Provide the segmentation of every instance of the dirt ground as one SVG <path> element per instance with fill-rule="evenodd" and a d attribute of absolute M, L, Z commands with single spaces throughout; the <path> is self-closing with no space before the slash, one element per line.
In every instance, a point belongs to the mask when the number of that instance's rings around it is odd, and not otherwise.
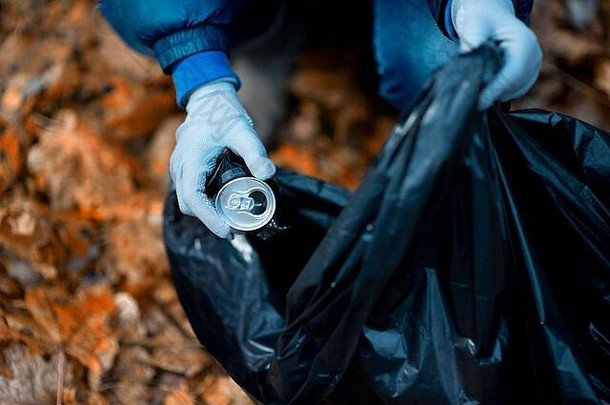
<path fill-rule="evenodd" d="M 247 396 L 227 377 L 196 339 L 177 300 L 171 281 L 162 239 L 162 208 L 168 185 L 167 163 L 173 146 L 175 130 L 185 115 L 176 105 L 172 84 L 153 61 L 129 50 L 102 20 L 93 0 L 0 0 L 0 405 L 83 404 L 97 405 L 114 404 L 212 405 L 251 404 Z M 285 115 L 268 146 L 276 164 L 354 189 L 398 117 L 351 66 L 362 55 L 320 47 L 302 52 L 286 82 L 289 95 Z M 610 2 L 600 1 L 591 22 L 577 29 L 577 19 L 560 0 L 537 0 L 531 23 L 545 51 L 544 65 L 537 83 L 527 95 L 513 104 L 514 108 L 541 108 L 571 115 L 610 131 Z"/>

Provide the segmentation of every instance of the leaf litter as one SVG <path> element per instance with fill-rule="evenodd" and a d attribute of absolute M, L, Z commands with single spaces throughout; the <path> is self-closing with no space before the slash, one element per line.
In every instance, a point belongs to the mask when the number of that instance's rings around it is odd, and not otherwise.
<path fill-rule="evenodd" d="M 99 405 L 116 404 L 212 405 L 253 404 L 246 394 L 229 378 L 197 341 L 174 292 L 162 240 L 162 206 L 169 182 L 167 168 L 176 130 L 185 113 L 177 108 L 171 82 L 153 61 L 129 50 L 99 16 L 94 0 L 0 0 L 0 187 L 0 405 L 81 404 Z M 397 119 L 397 114 L 361 83 L 343 54 L 335 49 L 307 49 L 301 53 L 286 85 L 293 101 L 268 151 L 278 165 L 354 189 Z M 610 4 L 600 1 L 592 20 L 583 26 L 583 18 L 573 22 L 564 1 L 548 0 L 533 11 L 532 24 L 545 51 L 545 64 L 533 90 L 513 104 L 515 108 L 537 107 L 573 115 L 605 130 L 610 127 Z"/>

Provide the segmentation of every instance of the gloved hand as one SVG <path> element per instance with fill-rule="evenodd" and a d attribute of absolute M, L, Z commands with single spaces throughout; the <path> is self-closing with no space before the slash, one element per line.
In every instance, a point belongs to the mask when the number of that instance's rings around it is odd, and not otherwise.
<path fill-rule="evenodd" d="M 190 97 L 186 107 L 187 117 L 176 133 L 176 144 L 170 159 L 170 175 L 175 185 L 180 210 L 187 215 L 195 216 L 200 220 L 216 235 L 223 238 L 232 238 L 231 228 L 218 216 L 212 200 L 205 194 L 206 178 L 214 170 L 217 158 L 224 148 L 228 147 L 243 158 L 252 175 L 262 180 L 269 178 L 275 173 L 275 167 L 271 160 L 267 158 L 265 147 L 259 138 L 250 117 L 238 99 L 235 88 L 230 82 L 220 81 L 199 87 Z"/>
<path fill-rule="evenodd" d="M 537 80 L 542 60 L 542 52 L 534 32 L 515 16 L 515 11 L 511 0 L 453 0 L 451 7 L 451 13 L 453 25 L 459 38 L 461 51 L 465 52 L 473 49 L 490 40 L 496 41 L 501 51 L 503 59 L 503 65 L 492 82 L 488 84 L 481 94 L 478 105 L 479 110 L 484 110 L 488 108 L 496 101 L 507 101 L 524 95 Z"/>

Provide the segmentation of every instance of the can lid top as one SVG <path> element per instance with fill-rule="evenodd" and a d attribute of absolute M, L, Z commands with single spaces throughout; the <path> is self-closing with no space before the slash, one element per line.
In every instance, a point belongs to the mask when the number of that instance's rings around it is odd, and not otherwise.
<path fill-rule="evenodd" d="M 218 214 L 235 230 L 244 231 L 252 231 L 264 227 L 272 218 L 276 210 L 275 197 L 271 188 L 267 183 L 253 177 L 241 177 L 232 180 L 225 184 L 218 192 L 215 203 Z"/>

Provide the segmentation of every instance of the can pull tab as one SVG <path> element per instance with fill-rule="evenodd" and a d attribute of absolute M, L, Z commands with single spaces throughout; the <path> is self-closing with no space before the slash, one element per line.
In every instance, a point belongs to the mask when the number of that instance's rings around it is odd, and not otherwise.
<path fill-rule="evenodd" d="M 273 179 L 262 181 L 252 176 L 245 164 L 243 159 L 227 148 L 219 156 L 216 168 L 206 182 L 206 194 L 213 199 L 216 210 L 221 218 L 234 230 L 240 232 L 254 232 L 255 236 L 265 240 L 289 228 L 281 216 L 276 216 L 276 193 L 279 193 L 279 183 Z"/>
<path fill-rule="evenodd" d="M 260 215 L 264 213 L 267 207 L 267 199 L 263 192 L 259 191 L 253 191 L 246 194 L 247 193 L 234 192 L 229 195 L 225 209 L 229 211 L 234 211 L 242 213 L 248 213 L 254 215 Z"/>

